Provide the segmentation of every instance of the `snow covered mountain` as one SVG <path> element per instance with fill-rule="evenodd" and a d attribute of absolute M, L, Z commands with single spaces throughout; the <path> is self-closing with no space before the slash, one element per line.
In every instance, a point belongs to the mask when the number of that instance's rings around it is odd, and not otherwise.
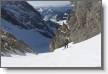
<path fill-rule="evenodd" d="M 42 16 L 43 16 L 44 20 L 50 20 L 50 19 L 58 21 L 62 20 L 66 20 L 69 13 L 70 14 L 71 13 L 73 8 L 72 5 L 65 5 L 63 6 L 55 6 L 43 7 L 39 7 L 37 8 L 36 6 L 36 10 L 39 11 Z"/>
<path fill-rule="evenodd" d="M 1 67 L 101 67 L 101 34 L 99 34 L 87 40 L 76 44 L 70 43 L 69 44 L 69 48 L 66 48 L 66 49 L 63 47 L 57 49 L 53 52 L 49 53 L 45 53 L 36 55 L 34 54 L 29 54 L 28 52 L 27 56 L 12 55 L 12 57 L 1 57 Z M 21 62 L 22 61 L 24 62 Z"/>
<path fill-rule="evenodd" d="M 1 14 L 0 35 L 2 39 L 1 41 L 0 41 L 2 45 L 0 48 L 4 49 L 0 49 L 1 53 L 1 67 L 101 67 L 101 18 L 100 14 L 101 14 L 101 0 L 97 0 L 92 2 L 90 1 L 84 2 L 86 1 L 78 1 L 76 4 L 75 12 L 68 13 L 71 14 L 67 16 L 67 12 L 69 11 L 63 12 L 65 11 L 65 7 L 58 7 L 60 8 L 52 7 L 47 7 L 45 13 L 43 7 L 42 9 L 41 7 L 38 11 L 26 2 L 24 1 L 3 1 L 1 7 Z M 66 45 L 66 40 L 67 36 L 69 39 L 69 47 L 64 49 L 64 45 Z M 66 21 L 65 15 L 69 19 Z M 67 24 L 63 24 L 64 20 Z M 46 15 L 42 15 L 44 12 L 45 14 Z M 36 53 L 34 52 L 38 53 L 40 54 L 34 54 Z M 8 56 L 13 56 L 11 57 L 6 57 Z M 17 55 L 17 54 L 21 54 L 22 55 Z M 70 11 L 70 6 L 69 9 Z"/>

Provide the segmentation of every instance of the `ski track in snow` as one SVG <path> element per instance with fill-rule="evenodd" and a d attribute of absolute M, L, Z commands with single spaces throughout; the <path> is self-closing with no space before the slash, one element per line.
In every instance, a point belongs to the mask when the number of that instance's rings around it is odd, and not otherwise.
<path fill-rule="evenodd" d="M 42 53 L 37 55 L 29 53 L 28 52 L 26 56 L 12 55 L 12 57 L 1 57 L 1 67 L 101 67 L 101 34 L 98 35 L 93 37 L 85 41 L 75 44 L 69 43 L 69 48 L 64 49 L 64 47 L 59 48 L 54 51 L 55 52 L 46 53 Z"/>

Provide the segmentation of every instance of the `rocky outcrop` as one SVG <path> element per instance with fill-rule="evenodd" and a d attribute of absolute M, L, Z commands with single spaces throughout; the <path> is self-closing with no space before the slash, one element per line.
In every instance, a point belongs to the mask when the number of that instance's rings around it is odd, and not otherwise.
<path fill-rule="evenodd" d="M 70 26 L 71 30 L 71 40 L 75 43 L 80 42 L 87 39 L 92 37 L 101 32 L 102 17 L 102 10 L 101 1 L 96 0 L 94 1 L 83 1 L 85 2 L 81 1 L 78 1 L 77 4 L 75 14 L 71 16 L 69 20 L 68 21 L 68 25 Z"/>
<path fill-rule="evenodd" d="M 23 42 L 19 40 L 18 40 L 12 35 L 8 33 L 1 29 L 0 30 L 0 48 L 1 54 L 0 52 L 1 56 L 11 56 L 11 54 L 24 55 L 26 55 L 24 54 L 28 52 L 29 53 L 33 53 L 33 50 L 32 49 L 27 46 L 29 45 L 27 45 Z"/>
<path fill-rule="evenodd" d="M 75 4 L 75 12 L 71 14 L 70 15 L 68 18 L 67 24 L 68 22 L 67 27 L 68 25 L 70 30 L 66 32 L 68 33 L 67 34 L 69 33 L 70 42 L 77 43 L 83 41 L 92 37 L 100 33 L 101 32 L 102 16 L 102 7 L 101 0 L 96 0 L 92 1 L 88 0 L 90 1 L 77 1 Z M 65 41 L 64 41 L 67 35 L 64 35 L 60 32 L 64 29 L 60 29 L 56 34 L 56 35 L 52 41 L 49 47 L 51 48 L 51 51 L 55 49 L 56 48 L 58 48 L 64 45 Z M 63 27 L 62 25 L 61 28 L 64 27 L 62 28 L 66 28 L 65 26 Z"/>

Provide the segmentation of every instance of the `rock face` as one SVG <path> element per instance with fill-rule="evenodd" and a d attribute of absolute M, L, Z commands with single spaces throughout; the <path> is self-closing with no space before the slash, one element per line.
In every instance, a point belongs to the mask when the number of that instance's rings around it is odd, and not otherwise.
<path fill-rule="evenodd" d="M 29 53 L 33 53 L 33 50 L 32 49 L 27 46 L 29 45 L 27 45 L 23 42 L 19 40 L 18 40 L 12 35 L 8 33 L 1 29 L 0 30 L 0 48 L 1 54 L 0 52 L 1 56 L 11 56 L 11 54 L 24 55 L 26 55 L 24 54 L 28 52 Z"/>
<path fill-rule="evenodd" d="M 67 26 L 69 26 L 69 31 L 67 31 L 68 37 L 70 38 L 70 42 L 77 43 L 83 41 L 92 37 L 100 33 L 101 32 L 102 16 L 102 7 L 101 0 L 96 0 L 92 1 L 77 1 L 75 4 L 75 12 L 71 14 L 70 15 L 68 18 L 67 24 L 68 22 Z M 67 35 L 65 34 L 64 36 L 61 32 L 63 29 L 60 28 L 65 28 L 66 30 L 66 27 L 61 26 L 57 33 L 56 34 L 56 35 L 52 41 L 49 47 L 51 48 L 51 52 L 52 51 L 56 48 L 58 48 L 64 45 L 65 41 L 64 41 Z"/>

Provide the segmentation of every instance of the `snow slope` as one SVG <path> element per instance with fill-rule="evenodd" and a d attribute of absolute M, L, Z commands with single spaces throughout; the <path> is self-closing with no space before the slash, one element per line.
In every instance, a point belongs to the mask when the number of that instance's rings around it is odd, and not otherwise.
<path fill-rule="evenodd" d="M 61 25 L 62 25 L 64 24 L 62 23 L 67 24 L 66 20 L 63 20 L 56 22 Z"/>
<path fill-rule="evenodd" d="M 13 55 L 13 57 L 1 57 L 1 66 L 4 67 L 100 67 L 101 65 L 101 34 L 98 35 L 87 40 L 79 43 L 75 44 L 70 43 L 69 46 L 69 48 L 64 49 L 64 47 L 62 47 L 58 49 L 57 49 L 53 52 L 49 53 L 45 53 L 36 55 L 34 54 L 29 54 L 28 52 L 27 56 L 23 56 Z"/>

